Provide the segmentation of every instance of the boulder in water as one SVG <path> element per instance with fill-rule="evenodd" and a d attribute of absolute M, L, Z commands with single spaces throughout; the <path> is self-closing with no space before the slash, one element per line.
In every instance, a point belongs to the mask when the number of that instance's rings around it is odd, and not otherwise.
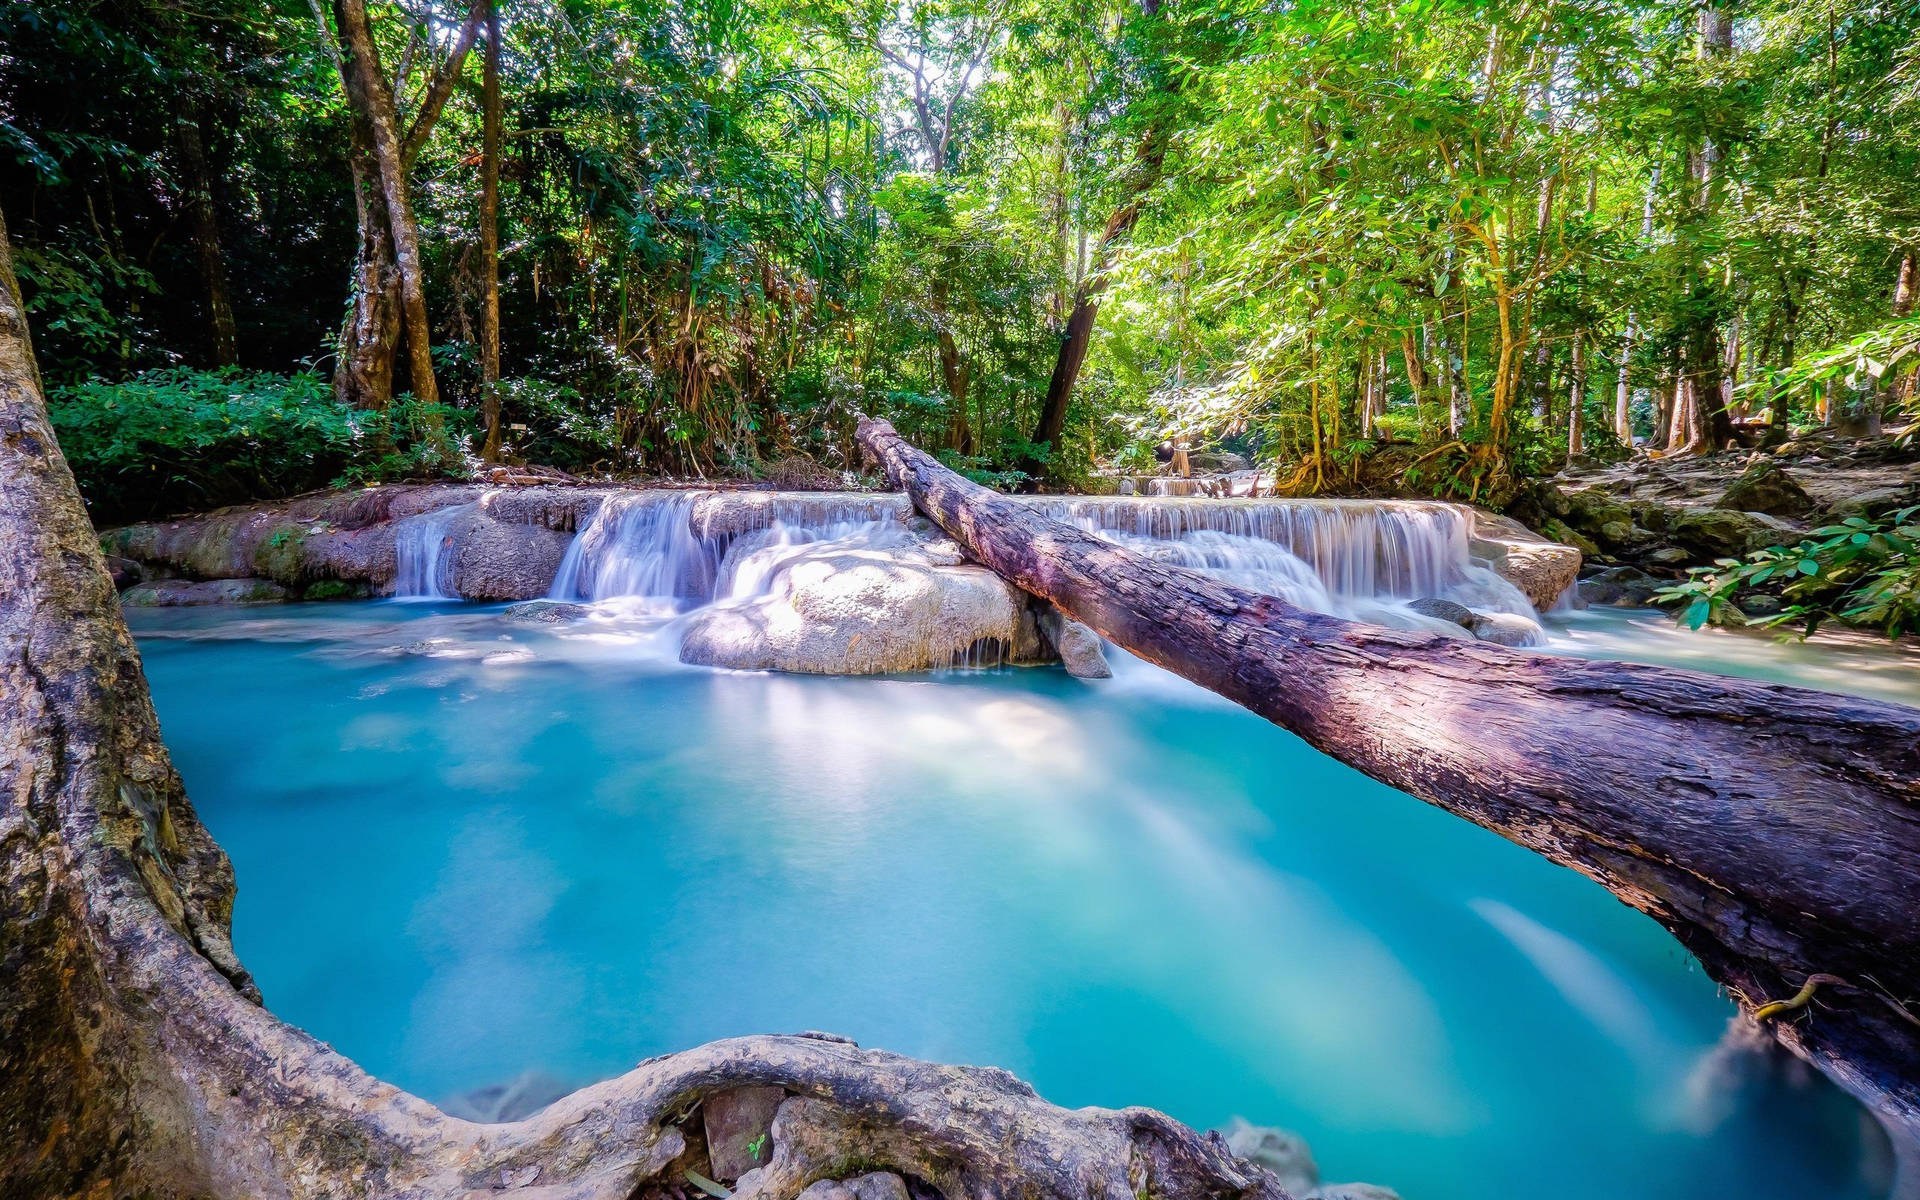
<path fill-rule="evenodd" d="M 133 607 L 160 607 L 281 603 L 289 598 L 286 588 L 270 581 L 253 579 L 221 579 L 208 581 L 160 580 L 135 586 L 122 593 L 122 604 Z"/>
<path fill-rule="evenodd" d="M 1024 595 L 983 567 L 960 564 L 952 543 L 913 540 L 888 547 L 833 541 L 795 548 L 772 572 L 761 595 L 743 602 L 716 605 L 694 614 L 684 634 L 681 660 L 698 665 L 825 674 L 881 674 L 951 666 L 987 652 L 1011 661 L 1030 661 L 1041 656 Z"/>
<path fill-rule="evenodd" d="M 452 542 L 444 581 L 449 594 L 476 600 L 528 600 L 546 595 L 573 536 L 569 533 L 536 525 L 503 522 L 494 518 L 485 507 L 477 505 L 454 517 L 447 530 Z"/>
<path fill-rule="evenodd" d="M 544 623 L 561 623 L 581 619 L 590 614 L 592 610 L 587 605 L 543 598 L 510 604 L 504 612 L 507 617 L 518 621 Z"/>
<path fill-rule="evenodd" d="M 1048 604 L 1038 620 L 1040 632 L 1059 657 L 1068 674 L 1076 678 L 1094 679 L 1111 677 L 1112 671 L 1104 652 L 1104 643 L 1098 634 L 1082 623 L 1066 617 Z"/>
<path fill-rule="evenodd" d="M 1320 1178 L 1319 1170 L 1307 1141 L 1288 1130 L 1254 1125 L 1240 1117 L 1234 1117 L 1221 1132 L 1232 1153 L 1272 1172 L 1284 1190 L 1293 1195 L 1302 1196 L 1318 1186 Z"/>
<path fill-rule="evenodd" d="M 1410 610 L 1421 615 L 1451 622 L 1466 628 L 1472 628 L 1477 615 L 1465 605 L 1444 598 L 1427 597 L 1412 601 L 1408 606 Z"/>
<path fill-rule="evenodd" d="M 1476 613 L 1470 629 L 1477 639 L 1509 647 L 1522 647 L 1537 644 L 1541 637 L 1541 628 L 1533 620 L 1516 614 L 1496 613 Z"/>
<path fill-rule="evenodd" d="M 1646 607 L 1652 605 L 1654 595 L 1662 585 L 1660 581 L 1644 572 L 1629 566 L 1606 568 L 1579 583 L 1579 594 L 1582 600 L 1593 605 L 1628 607 Z"/>

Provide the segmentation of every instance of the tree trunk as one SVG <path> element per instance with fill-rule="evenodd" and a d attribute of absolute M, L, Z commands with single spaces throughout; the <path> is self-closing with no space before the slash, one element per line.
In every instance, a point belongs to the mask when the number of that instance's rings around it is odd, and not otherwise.
<path fill-rule="evenodd" d="M 212 180 L 206 157 L 200 115 L 190 101 L 183 100 L 175 119 L 175 145 L 180 168 L 182 199 L 205 298 L 212 355 L 215 365 L 226 366 L 237 364 L 237 335 L 212 193 Z"/>
<path fill-rule="evenodd" d="M 434 435 L 445 444 L 431 409 L 439 400 L 432 364 L 429 323 L 417 222 L 412 210 L 396 107 L 375 47 L 364 0 L 333 0 L 343 51 L 343 77 L 350 106 L 370 130 L 380 189 L 389 217 L 394 258 L 398 271 L 413 396 L 430 409 L 426 418 Z"/>
<path fill-rule="evenodd" d="M 351 286 L 350 310 L 340 333 L 334 376 L 334 392 L 342 402 L 359 409 L 384 411 L 394 395 L 396 349 L 401 327 L 400 279 L 393 255 L 390 220 L 373 153 L 371 128 L 354 112 L 349 157 L 354 183 L 359 233 Z"/>
<path fill-rule="evenodd" d="M 742 1087 L 781 1089 L 768 1156 L 752 1194 L 758 1200 L 792 1200 L 811 1182 L 880 1170 L 919 1180 L 947 1196 L 1100 1200 L 1149 1194 L 1157 1200 L 1289 1200 L 1270 1172 L 1234 1158 L 1221 1143 L 1147 1109 L 1056 1109 L 1003 1070 L 931 1065 L 818 1034 L 733 1039 L 653 1060 L 513 1124 L 460 1121 L 385 1083 L 267 1011 L 228 942 L 234 887 L 227 858 L 199 822 L 162 743 L 136 649 L 123 623 L 103 555 L 47 418 L 0 221 L 0 595 L 0 949 L 0 1115 L 0 1196 L 139 1196 L 155 1200 L 368 1197 L 421 1200 L 500 1194 L 582 1200 L 678 1194 L 691 1171 L 717 1176 L 703 1131 L 707 1112 Z"/>
<path fill-rule="evenodd" d="M 1815 972 L 1846 980 L 1817 989 L 1818 1019 L 1774 1019 L 1771 1029 L 1914 1137 L 1920 1127 L 1920 1017 L 1902 1007 L 1920 988 L 1920 709 L 1671 669 L 1532 654 L 1431 634 L 1371 627 L 1299 609 L 1282 600 L 1129 551 L 964 480 L 905 442 L 884 421 L 862 420 L 858 438 L 918 506 L 987 567 L 1133 652 L 1250 708 L 1342 762 L 1584 873 L 1665 925 L 1750 1012 L 1771 998 L 1791 996 Z"/>
<path fill-rule="evenodd" d="M 1141 215 L 1143 194 L 1159 176 L 1165 150 L 1152 130 L 1142 144 L 1136 165 L 1136 182 L 1132 198 L 1108 218 L 1094 253 L 1095 265 L 1079 285 L 1031 442 L 1046 445 L 1057 455 L 1073 391 L 1088 352 L 1098 311 L 1120 248 Z M 1029 472 L 1052 474 L 1051 468 L 1029 463 Z"/>
<path fill-rule="evenodd" d="M 1586 366 L 1586 340 L 1584 332 L 1575 335 L 1573 343 L 1568 423 L 1568 438 L 1567 445 L 1569 457 L 1584 455 L 1585 421 L 1584 405 L 1587 385 Z"/>
<path fill-rule="evenodd" d="M 500 327 L 498 252 L 498 223 L 502 109 L 499 75 L 501 47 L 498 0 L 489 0 L 486 22 L 486 46 L 483 70 L 483 138 L 480 219 L 482 288 L 480 346 L 484 440 L 481 458 L 488 463 L 498 462 L 501 454 Z"/>

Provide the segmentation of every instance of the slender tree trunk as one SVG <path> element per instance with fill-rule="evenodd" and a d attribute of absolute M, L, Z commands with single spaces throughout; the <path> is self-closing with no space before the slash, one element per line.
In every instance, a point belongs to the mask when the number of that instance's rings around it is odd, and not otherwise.
<path fill-rule="evenodd" d="M 1891 305 L 1891 316 L 1896 320 L 1906 319 L 1914 313 L 1916 304 L 1916 292 L 1920 290 L 1920 251 L 1910 246 L 1902 253 Z M 1916 394 L 1917 381 L 1915 364 L 1910 361 L 1898 364 L 1898 372 L 1888 384 L 1886 400 L 1889 405 L 1902 405 L 1910 403 Z"/>
<path fill-rule="evenodd" d="M 1584 405 L 1587 384 L 1586 369 L 1586 336 L 1582 333 L 1576 335 L 1573 343 L 1567 443 L 1569 457 L 1584 455 L 1585 423 Z"/>
<path fill-rule="evenodd" d="M 1159 177 L 1165 154 L 1157 129 L 1147 132 L 1137 154 L 1131 198 L 1109 217 L 1093 253 L 1095 264 L 1078 287 L 1032 441 L 1057 450 L 1074 388 L 1088 352 L 1098 313 L 1119 250 L 1141 215 L 1145 193 Z"/>
<path fill-rule="evenodd" d="M 175 118 L 175 146 L 179 164 L 183 203 L 205 298 L 213 361 L 222 367 L 237 363 L 237 334 L 212 192 L 212 178 L 206 158 L 200 111 L 190 99 L 183 99 Z"/>
<path fill-rule="evenodd" d="M 488 463 L 498 462 L 501 454 L 500 325 L 498 250 L 498 227 L 502 108 L 499 74 L 501 53 L 498 0 L 490 0 L 487 13 L 486 44 L 483 70 L 483 140 L 480 221 L 482 287 L 480 345 L 484 439 L 482 457 Z"/>

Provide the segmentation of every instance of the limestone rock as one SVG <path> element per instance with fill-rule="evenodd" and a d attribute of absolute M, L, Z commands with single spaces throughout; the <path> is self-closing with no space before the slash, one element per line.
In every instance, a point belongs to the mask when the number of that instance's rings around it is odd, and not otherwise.
<path fill-rule="evenodd" d="M 1513 519 L 1475 510 L 1468 551 L 1520 589 L 1537 609 L 1548 609 L 1575 582 L 1583 560 L 1583 551 L 1575 545 L 1546 540 Z"/>
<path fill-rule="evenodd" d="M 1075 678 L 1096 679 L 1111 677 L 1112 671 L 1105 655 L 1104 643 L 1100 636 L 1084 624 L 1066 617 L 1048 605 L 1038 620 L 1040 632 L 1060 659 L 1067 672 Z"/>
<path fill-rule="evenodd" d="M 1593 540 L 1573 528 L 1565 522 L 1555 519 L 1551 519 L 1542 525 L 1542 531 L 1546 536 L 1559 543 L 1572 546 L 1579 550 L 1583 556 L 1592 557 L 1599 554 L 1599 547 Z"/>
<path fill-rule="evenodd" d="M 1605 569 L 1582 581 L 1579 586 L 1580 597 L 1589 604 L 1624 607 L 1647 607 L 1652 605 L 1655 592 L 1662 586 L 1661 581 L 1629 565 Z"/>
<path fill-rule="evenodd" d="M 586 605 L 542 598 L 512 604 L 504 611 L 507 617 L 514 620 L 527 622 L 556 624 L 580 619 L 590 614 L 592 610 Z"/>
<path fill-rule="evenodd" d="M 1815 504 L 1798 482 L 1770 458 L 1761 457 L 1726 489 L 1714 507 L 1727 510 L 1760 513 L 1784 517 L 1801 517 L 1814 510 Z"/>
<path fill-rule="evenodd" d="M 1738 556 L 1774 545 L 1793 544 L 1799 535 L 1793 526 L 1769 514 L 1715 508 L 1690 511 L 1679 516 L 1673 521 L 1670 531 L 1673 541 L 1707 556 Z"/>
<path fill-rule="evenodd" d="M 496 519 L 480 504 L 453 519 L 448 531 L 453 543 L 447 570 L 447 588 L 454 595 L 477 600 L 527 600 L 544 596 L 549 589 L 573 535 L 540 525 L 507 523 Z"/>
<path fill-rule="evenodd" d="M 1920 493 L 1914 487 L 1895 487 L 1874 488 L 1848 496 L 1832 504 L 1828 509 L 1832 516 L 1842 518 L 1849 516 L 1876 517 L 1920 501 Z"/>
<path fill-rule="evenodd" d="M 133 607 L 164 607 L 218 605 L 241 605 L 285 602 L 289 597 L 287 589 L 271 581 L 248 579 L 222 579 L 205 581 L 160 580 L 135 586 L 121 595 L 122 604 Z"/>
<path fill-rule="evenodd" d="M 1473 622 L 1469 627 L 1477 639 L 1509 647 L 1522 647 L 1537 644 L 1541 637 L 1541 630 L 1535 622 L 1525 617 L 1508 613 L 1475 613 Z"/>
<path fill-rule="evenodd" d="M 1453 601 L 1440 598 L 1428 597 L 1412 601 L 1408 606 L 1411 611 L 1426 616 L 1452 622 L 1466 628 L 1471 628 L 1475 619 L 1475 613 L 1466 606 Z"/>
<path fill-rule="evenodd" d="M 1566 521 L 1574 527 L 1591 532 L 1597 532 L 1610 523 L 1632 524 L 1632 515 L 1630 507 L 1599 487 L 1589 487 L 1567 494 L 1568 510 Z"/>
<path fill-rule="evenodd" d="M 1024 595 L 983 567 L 958 564 L 958 549 L 945 539 L 884 546 L 825 541 L 789 554 L 773 571 L 764 594 L 750 601 L 704 609 L 692 616 L 682 640 L 681 660 L 699 665 L 826 674 L 876 674 L 947 667 L 994 643 L 1013 660 L 1033 657 L 1037 648 Z M 729 559 L 746 547 L 736 544 Z"/>
<path fill-rule="evenodd" d="M 1275 1175 L 1284 1190 L 1293 1195 L 1303 1196 L 1319 1185 L 1319 1169 L 1305 1140 L 1286 1130 L 1255 1125 L 1235 1116 L 1221 1132 L 1229 1148 L 1235 1155 L 1264 1167 Z"/>

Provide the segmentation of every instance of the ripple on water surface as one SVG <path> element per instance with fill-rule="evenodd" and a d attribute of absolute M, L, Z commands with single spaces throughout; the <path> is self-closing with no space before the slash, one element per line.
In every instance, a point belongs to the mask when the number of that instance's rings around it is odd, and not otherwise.
<path fill-rule="evenodd" d="M 842 680 L 703 671 L 672 663 L 659 622 L 610 620 L 538 629 L 471 606 L 353 604 L 233 613 L 180 610 L 134 614 L 169 742 L 205 821 L 233 856 L 240 886 L 235 941 L 274 1009 L 398 1084 L 442 1101 L 536 1071 L 574 1084 L 620 1071 L 642 1057 L 738 1033 L 824 1028 L 920 1057 L 1006 1066 L 1064 1105 L 1148 1103 L 1204 1128 L 1237 1114 L 1304 1133 L 1330 1179 L 1371 1179 L 1418 1200 L 1689 1198 L 1705 1195 L 1856 1200 L 1875 1195 L 1878 1144 L 1855 1106 L 1821 1080 L 1721 1042 L 1731 1008 L 1664 933 L 1584 879 L 1350 771 L 1262 721 L 1153 668 L 1123 659 L 1116 680 L 1090 687 L 1049 669 Z"/>

